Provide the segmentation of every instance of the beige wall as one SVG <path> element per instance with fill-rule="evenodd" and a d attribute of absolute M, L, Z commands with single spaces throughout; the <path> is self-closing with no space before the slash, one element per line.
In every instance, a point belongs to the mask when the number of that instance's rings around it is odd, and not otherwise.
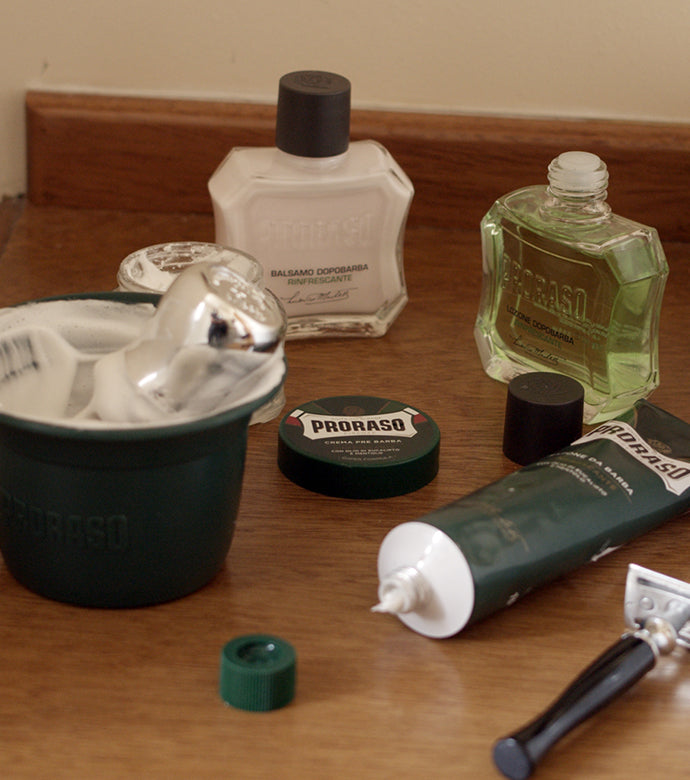
<path fill-rule="evenodd" d="M 25 0 L 14 5 L 4 0 L 7 8 L 0 26 L 0 195 L 25 191 L 23 98 L 26 88 L 34 88 L 274 102 L 279 75 L 292 69 L 317 68 L 341 72 L 353 81 L 353 104 L 363 107 L 538 116 L 621 118 L 690 122 L 690 4 L 689 0 L 403 0 L 116 0 Z"/>

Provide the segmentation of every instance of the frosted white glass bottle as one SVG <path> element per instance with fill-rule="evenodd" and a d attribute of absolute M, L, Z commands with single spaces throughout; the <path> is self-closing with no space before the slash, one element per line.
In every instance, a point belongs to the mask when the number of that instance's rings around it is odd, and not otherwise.
<path fill-rule="evenodd" d="M 255 256 L 264 268 L 265 285 L 280 299 L 288 315 L 288 339 L 331 336 L 380 336 L 385 334 L 408 300 L 402 261 L 405 225 L 414 190 L 408 177 L 384 147 L 373 140 L 349 142 L 351 82 L 339 75 L 320 71 L 297 71 L 280 79 L 276 126 L 276 147 L 260 148 L 238 147 L 232 150 L 211 177 L 208 184 L 214 211 L 216 242 L 241 249 Z"/>

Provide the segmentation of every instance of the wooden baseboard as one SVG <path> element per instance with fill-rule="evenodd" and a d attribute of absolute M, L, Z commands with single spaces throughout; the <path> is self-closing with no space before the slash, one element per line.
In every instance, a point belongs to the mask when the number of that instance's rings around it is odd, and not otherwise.
<path fill-rule="evenodd" d="M 10 237 L 15 224 L 19 218 L 23 210 L 25 202 L 24 197 L 5 197 L 0 200 L 0 257 Z"/>
<path fill-rule="evenodd" d="M 611 179 L 609 201 L 616 212 L 657 227 L 666 241 L 690 241 L 690 125 L 610 121 L 525 119 L 356 110 L 352 114 L 352 139 L 373 138 L 384 144 L 414 181 L 416 193 L 409 221 L 437 227 L 476 229 L 480 218 L 497 196 L 523 185 L 545 182 L 545 167 L 561 150 L 584 149 L 598 153 L 608 164 Z M 232 146 L 273 146 L 275 108 L 263 105 L 167 99 L 100 96 L 31 91 L 26 96 L 29 200 L 40 205 L 174 212 L 209 212 L 211 208 L 205 183 Z"/>

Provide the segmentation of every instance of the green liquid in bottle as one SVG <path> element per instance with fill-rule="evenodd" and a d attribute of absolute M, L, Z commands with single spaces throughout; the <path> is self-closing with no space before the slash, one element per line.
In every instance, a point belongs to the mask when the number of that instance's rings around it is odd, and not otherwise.
<path fill-rule="evenodd" d="M 656 230 L 613 214 L 605 201 L 608 176 L 604 164 L 594 155 L 577 152 L 563 154 L 550 165 L 550 186 L 527 187 L 499 198 L 482 221 L 483 277 L 481 300 L 474 333 L 484 368 L 489 375 L 506 383 L 522 372 L 550 370 L 578 379 L 585 389 L 585 422 L 596 423 L 614 417 L 648 395 L 658 384 L 658 334 L 659 314 L 668 267 Z"/>

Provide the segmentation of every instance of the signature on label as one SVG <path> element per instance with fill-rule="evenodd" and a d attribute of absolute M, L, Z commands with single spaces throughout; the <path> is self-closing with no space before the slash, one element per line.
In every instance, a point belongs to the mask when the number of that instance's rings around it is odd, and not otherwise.
<path fill-rule="evenodd" d="M 305 294 L 300 291 L 296 291 L 293 295 L 281 298 L 286 305 L 302 304 L 309 305 L 337 302 L 349 299 L 351 290 L 356 288 L 346 289 L 339 290 L 316 292 Z"/>

